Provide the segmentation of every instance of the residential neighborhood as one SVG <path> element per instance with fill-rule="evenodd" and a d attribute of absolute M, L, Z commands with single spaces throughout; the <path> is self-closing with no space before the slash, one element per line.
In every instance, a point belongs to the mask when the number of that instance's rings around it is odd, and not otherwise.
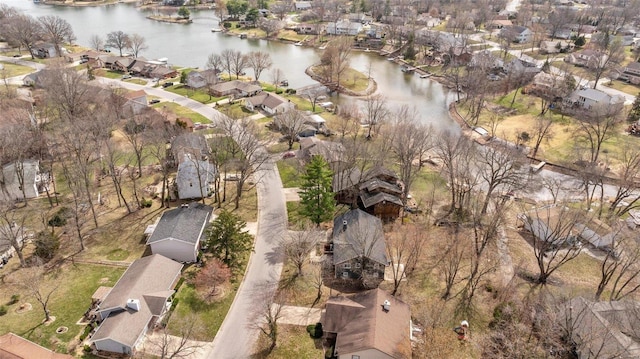
<path fill-rule="evenodd" d="M 300 358 L 364 359 L 383 358 L 636 358 L 639 350 L 635 327 L 640 317 L 640 236 L 640 2 L 502 1 L 486 2 L 318 1 L 156 1 L 136 2 L 42 0 L 0 5 L 0 358 L 189 358 L 193 359 Z"/>

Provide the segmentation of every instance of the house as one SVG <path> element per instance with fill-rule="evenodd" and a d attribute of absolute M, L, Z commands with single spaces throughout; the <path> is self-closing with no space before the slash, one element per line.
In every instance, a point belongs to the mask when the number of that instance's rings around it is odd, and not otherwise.
<path fill-rule="evenodd" d="M 569 41 L 556 40 L 554 41 L 541 41 L 540 46 L 540 53 L 545 54 L 549 54 L 564 53 L 572 51 L 575 47 L 574 43 Z"/>
<path fill-rule="evenodd" d="M 53 58 L 62 56 L 66 53 L 66 49 L 61 48 L 62 54 L 58 54 L 55 45 L 50 43 L 40 43 L 32 46 L 31 52 L 34 57 L 41 58 Z"/>
<path fill-rule="evenodd" d="M 626 66 L 621 74 L 618 79 L 626 81 L 636 85 L 640 85 L 640 62 L 631 62 Z"/>
<path fill-rule="evenodd" d="M 200 159 L 208 157 L 210 155 L 211 151 L 206 139 L 203 135 L 191 133 L 183 133 L 174 138 L 171 143 L 171 153 L 170 153 L 173 166 L 177 166 L 181 161 L 185 159 L 184 155 L 188 154 Z"/>
<path fill-rule="evenodd" d="M 322 321 L 323 325 L 324 336 L 328 343 L 333 349 L 332 357 L 340 359 L 368 358 L 385 359 L 408 359 L 412 357 L 411 348 L 411 313 L 409 305 L 380 289 L 374 289 L 367 291 L 350 295 L 329 298 L 326 303 L 326 311 Z"/>
<path fill-rule="evenodd" d="M 584 218 L 577 216 L 569 209 L 565 207 L 555 206 L 535 209 L 523 214 L 518 215 L 518 219 L 523 223 L 523 228 L 529 232 L 538 240 L 549 242 L 555 246 L 578 245 L 578 243 L 590 245 L 595 248 L 603 250 L 609 250 L 613 249 L 615 236 L 612 229 L 602 222 L 594 218 Z"/>
<path fill-rule="evenodd" d="M 267 92 L 265 93 L 260 93 L 254 96 L 246 98 L 244 101 L 244 105 L 248 110 L 253 111 L 260 109 L 264 111 L 269 115 L 273 115 L 278 113 L 282 113 L 294 108 L 295 108 L 295 104 L 288 100 L 276 94 Z"/>
<path fill-rule="evenodd" d="M 300 156 L 304 162 L 308 162 L 315 156 L 320 156 L 324 158 L 334 172 L 343 170 L 347 163 L 343 160 L 346 150 L 343 144 L 339 142 L 327 141 L 322 140 L 316 137 L 300 138 Z"/>
<path fill-rule="evenodd" d="M 0 174 L 0 199 L 11 201 L 15 200 L 20 201 L 25 199 L 36 198 L 42 193 L 47 191 L 52 180 L 49 172 L 41 172 L 39 161 L 35 160 L 25 160 L 11 163 L 4 165 Z"/>
<path fill-rule="evenodd" d="M 132 263 L 97 308 L 96 314 L 101 322 L 95 333 L 91 338 L 91 342 L 99 352 L 104 352 L 130 355 L 134 354 L 136 346 L 142 341 L 148 329 L 153 328 L 161 319 L 171 306 L 170 299 L 174 292 L 174 288 L 180 278 L 183 265 L 159 254 L 153 255 L 141 258 Z"/>
<path fill-rule="evenodd" d="M 294 3 L 294 7 L 295 11 L 300 11 L 309 10 L 313 7 L 310 5 L 312 5 L 310 1 L 295 1 Z"/>
<path fill-rule="evenodd" d="M 352 22 L 346 19 L 343 19 L 336 22 L 328 22 L 326 30 L 327 34 L 332 35 L 347 35 L 354 36 L 358 34 L 362 29 L 362 24 L 359 22 Z"/>
<path fill-rule="evenodd" d="M 214 208 L 200 203 L 193 202 L 189 204 L 185 204 L 180 207 L 165 211 L 153 227 L 153 231 L 147 240 L 146 244 L 150 246 L 152 253 L 161 255 L 179 262 L 186 263 L 196 262 L 201 240 L 206 226 L 209 222 Z"/>
<path fill-rule="evenodd" d="M 403 186 L 397 175 L 391 171 L 382 167 L 375 167 L 362 174 L 358 168 L 351 168 L 335 173 L 332 184 L 337 203 L 351 206 L 351 208 L 359 208 L 371 214 L 379 217 L 385 222 L 389 222 L 398 218 L 403 207 Z"/>
<path fill-rule="evenodd" d="M 608 55 L 596 50 L 590 49 L 584 49 L 584 50 L 572 53 L 565 57 L 564 61 L 579 67 L 586 67 L 593 68 L 604 65 L 608 59 Z"/>
<path fill-rule="evenodd" d="M 506 26 L 502 28 L 500 32 L 500 36 L 513 42 L 520 43 L 526 43 L 530 42 L 533 34 L 529 28 L 522 26 L 513 25 L 511 26 Z"/>
<path fill-rule="evenodd" d="M 124 94 L 125 102 L 123 106 L 123 112 L 126 112 L 128 116 L 129 114 L 138 115 L 145 111 L 148 107 L 147 96 L 146 92 L 143 90 L 138 90 L 136 91 L 132 91 Z"/>
<path fill-rule="evenodd" d="M 56 353 L 39 345 L 10 332 L 0 336 L 0 358 L 5 359 L 73 359 L 73 356 L 65 354 Z"/>
<path fill-rule="evenodd" d="M 563 104 L 568 107 L 575 107 L 588 110 L 597 106 L 622 105 L 625 100 L 622 96 L 612 96 L 597 89 L 583 88 L 575 91 L 563 100 Z"/>
<path fill-rule="evenodd" d="M 207 86 L 210 84 L 215 84 L 218 80 L 218 71 L 211 69 L 200 71 L 193 71 L 189 72 L 186 76 L 186 85 L 193 89 L 199 89 Z"/>
<path fill-rule="evenodd" d="M 505 27 L 508 27 L 513 25 L 512 21 L 507 19 L 501 20 L 494 19 L 496 20 L 491 20 L 486 23 L 486 28 L 491 29 L 501 29 Z"/>
<path fill-rule="evenodd" d="M 325 25 L 321 23 L 301 23 L 296 25 L 295 30 L 298 34 L 315 35 L 322 34 L 325 30 Z"/>
<path fill-rule="evenodd" d="M 359 281 L 366 287 L 376 287 L 384 278 L 385 268 L 388 264 L 385 241 L 382 224 L 380 219 L 359 209 L 354 209 L 339 216 L 334 219 L 332 235 L 329 245 L 333 252 L 333 264 L 336 278 Z"/>
<path fill-rule="evenodd" d="M 184 153 L 177 170 L 176 181 L 177 190 L 179 199 L 197 199 L 206 197 L 210 195 L 212 185 L 218 175 L 216 167 L 206 159 L 202 159 L 191 153 Z"/>
<path fill-rule="evenodd" d="M 228 96 L 232 96 L 236 98 L 254 96 L 262 92 L 262 88 L 259 83 L 255 82 L 248 82 L 237 80 L 231 80 L 233 81 L 221 82 L 216 84 L 212 86 L 211 91 L 212 95 L 217 97 Z"/>
<path fill-rule="evenodd" d="M 606 358 L 629 359 L 640 357 L 640 340 L 636 332 L 640 326 L 640 303 L 633 301 L 608 301 L 594 302 L 581 297 L 577 297 L 570 300 L 564 307 L 562 312 L 564 320 L 569 327 L 567 332 L 571 334 L 571 340 L 576 344 L 576 351 L 578 359 L 597 358 Z"/>

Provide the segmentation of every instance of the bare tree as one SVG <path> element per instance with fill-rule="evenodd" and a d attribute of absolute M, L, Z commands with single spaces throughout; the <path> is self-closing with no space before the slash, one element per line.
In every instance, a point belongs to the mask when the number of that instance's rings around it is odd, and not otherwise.
<path fill-rule="evenodd" d="M 367 139 L 372 139 L 372 133 L 376 133 L 376 127 L 382 126 L 380 125 L 389 118 L 390 114 L 387 104 L 387 99 L 382 95 L 373 95 L 366 98 L 363 109 L 364 115 L 364 124 L 368 126 L 367 135 Z"/>
<path fill-rule="evenodd" d="M 351 49 L 351 38 L 345 37 L 331 42 L 322 54 L 319 74 L 322 78 L 325 85 L 329 88 L 335 91 L 339 90 L 341 87 L 341 81 L 345 72 L 349 68 Z"/>
<path fill-rule="evenodd" d="M 282 239 L 282 246 L 286 259 L 292 263 L 297 268 L 296 277 L 304 277 L 303 266 L 308 262 L 310 253 L 315 247 L 323 233 L 316 230 L 312 226 L 307 223 L 300 225 L 299 230 L 294 231 L 290 231 L 286 237 Z"/>
<path fill-rule="evenodd" d="M 298 135 L 301 131 L 305 129 L 306 125 L 305 123 L 306 119 L 305 114 L 301 111 L 294 109 L 277 115 L 274 121 L 287 140 L 289 150 L 293 149 L 293 144 L 297 141 Z"/>
<path fill-rule="evenodd" d="M 322 87 L 312 87 L 312 88 L 306 91 L 297 93 L 302 96 L 303 96 L 309 100 L 312 106 L 312 112 L 315 112 L 317 103 L 323 98 L 326 98 L 326 88 Z"/>
<path fill-rule="evenodd" d="M 23 251 L 25 244 L 25 226 L 26 214 L 20 215 L 16 209 L 15 204 L 3 201 L 0 204 L 0 243 L 4 242 L 8 242 L 15 251 L 19 259 L 21 267 L 25 267 L 26 263 L 23 253 Z"/>
<path fill-rule="evenodd" d="M 479 169 L 479 176 L 485 190 L 485 197 L 482 205 L 481 214 L 487 213 L 490 200 L 496 190 L 500 188 L 507 192 L 526 187 L 527 172 L 523 164 L 525 159 L 523 153 L 506 146 L 496 145 L 491 148 L 479 148 L 476 159 Z"/>
<path fill-rule="evenodd" d="M 273 63 L 271 57 L 268 53 L 261 51 L 251 51 L 246 57 L 246 61 L 248 65 L 253 71 L 255 76 L 255 80 L 258 81 L 262 72 L 267 69 L 271 67 Z"/>
<path fill-rule="evenodd" d="M 438 241 L 437 243 L 442 249 L 438 254 L 438 258 L 435 259 L 445 283 L 445 287 L 440 298 L 446 300 L 451 299 L 454 289 L 454 287 L 462 281 L 460 276 L 465 267 L 463 260 L 465 259 L 465 251 L 466 247 L 462 241 L 460 230 L 460 226 L 455 225 L 450 230 L 446 231 L 447 240 L 442 242 Z"/>
<path fill-rule="evenodd" d="M 148 49 L 148 46 L 146 42 L 146 39 L 141 35 L 135 33 L 130 36 L 130 38 L 129 49 L 132 51 L 134 58 L 137 58 L 141 52 Z"/>
<path fill-rule="evenodd" d="M 283 28 L 285 23 L 281 21 L 275 19 L 259 18 L 257 26 L 264 31 L 267 38 L 278 32 L 279 30 Z M 272 11 L 278 5 L 276 4 L 271 7 Z"/>
<path fill-rule="evenodd" d="M 245 69 L 247 66 L 247 57 L 243 55 L 240 51 L 227 49 L 222 52 L 221 56 L 224 60 L 225 64 L 229 66 L 228 69 L 229 74 L 235 74 L 237 79 L 243 74 Z"/>
<path fill-rule="evenodd" d="M 432 128 L 428 126 L 420 124 L 418 120 L 418 115 L 416 111 L 404 106 L 393 113 L 394 121 L 393 125 L 388 129 L 391 133 L 384 138 L 391 142 L 389 147 L 395 159 L 399 163 L 400 169 L 400 178 L 404 185 L 403 192 L 403 198 L 407 198 L 413 182 L 419 173 L 422 160 L 425 155 L 433 146 L 432 139 Z"/>
<path fill-rule="evenodd" d="M 120 56 L 123 56 L 123 49 L 131 48 L 131 40 L 129 35 L 120 30 L 114 31 L 107 34 L 106 45 L 111 47 L 118 48 Z"/>
<path fill-rule="evenodd" d="M 207 61 L 206 66 L 208 69 L 212 69 L 219 73 L 223 72 L 226 69 L 224 63 L 222 56 L 218 54 L 210 54 L 208 57 Z"/>
<path fill-rule="evenodd" d="M 194 284 L 203 294 L 204 300 L 209 303 L 218 293 L 219 286 L 228 281 L 231 277 L 231 272 L 229 268 L 217 258 L 212 258 L 207 260 L 205 266 L 198 271 L 194 279 Z"/>
<path fill-rule="evenodd" d="M 239 202 L 244 190 L 244 186 L 251 177 L 256 175 L 261 165 L 267 161 L 269 157 L 265 150 L 264 144 L 258 137 L 258 130 L 255 122 L 247 118 L 238 120 L 234 120 L 228 117 L 224 117 L 221 121 L 222 127 L 226 134 L 236 142 L 238 149 L 242 152 L 233 158 L 233 162 L 239 176 L 236 182 L 236 188 L 235 209 L 239 208 Z M 254 178 L 254 184 L 260 179 Z"/>
<path fill-rule="evenodd" d="M 200 318 L 196 314 L 191 314 L 179 321 L 170 320 L 169 324 L 172 330 L 169 332 L 169 327 L 165 326 L 157 332 L 150 336 L 147 341 L 150 348 L 144 351 L 155 355 L 161 359 L 172 359 L 189 358 L 196 354 L 201 345 L 194 341 L 195 337 L 204 331 L 204 327 Z"/>
<path fill-rule="evenodd" d="M 71 43 L 76 39 L 71 25 L 65 20 L 58 16 L 47 15 L 39 17 L 38 19 L 41 24 L 44 31 L 44 38 L 53 44 L 56 50 L 58 56 L 63 56 L 61 46 L 63 42 Z"/>
<path fill-rule="evenodd" d="M 406 225 L 397 226 L 392 235 L 387 240 L 387 255 L 393 275 L 393 289 L 391 294 L 395 296 L 401 284 L 416 268 L 420 260 L 427 241 L 428 236 L 425 233 L 426 228 L 422 225 L 408 224 Z"/>
<path fill-rule="evenodd" d="M 558 269 L 575 258 L 581 253 L 582 246 L 576 234 L 579 227 L 587 218 L 580 212 L 561 205 L 542 208 L 538 208 L 518 216 L 523 223 L 525 229 L 532 233 L 530 240 L 538 268 L 538 275 L 535 283 L 546 285 L 550 276 Z"/>
<path fill-rule="evenodd" d="M 33 45 L 44 38 L 45 34 L 41 23 L 33 17 L 26 15 L 16 15 L 14 16 L 10 16 L 2 20 L 2 25 L 0 25 L 0 30 L 6 39 L 19 47 L 24 47 L 30 54 L 32 59 L 34 60 Z"/>
<path fill-rule="evenodd" d="M 601 150 L 602 144 L 612 136 L 616 125 L 622 121 L 622 107 L 618 104 L 613 104 L 602 106 L 596 106 L 586 111 L 580 112 L 581 119 L 578 123 L 583 142 L 586 142 L 587 147 L 590 152 L 589 162 L 593 163 L 597 163 Z"/>
<path fill-rule="evenodd" d="M 360 108 L 355 104 L 347 104 L 339 107 L 338 116 L 337 131 L 340 135 L 340 140 L 344 141 L 347 134 L 352 134 L 353 138 L 357 138 L 359 131 L 361 127 L 361 122 L 362 114 Z"/>
<path fill-rule="evenodd" d="M 278 322 L 283 315 L 282 309 L 284 304 L 282 293 L 276 293 L 277 288 L 275 284 L 265 283 L 267 284 L 259 285 L 256 289 L 256 294 L 254 298 L 257 304 L 254 308 L 255 312 L 252 314 L 256 317 L 253 321 L 258 330 L 269 339 L 269 347 L 267 350 L 268 353 L 272 352 L 276 347 L 278 338 Z"/>
<path fill-rule="evenodd" d="M 58 288 L 60 284 L 59 281 L 53 280 L 45 280 L 45 276 L 46 274 L 42 266 L 32 266 L 34 267 L 24 268 L 16 273 L 15 284 L 21 287 L 29 295 L 36 299 L 42 308 L 45 316 L 45 322 L 51 322 L 50 301 L 51 297 Z"/>
<path fill-rule="evenodd" d="M 104 41 L 101 36 L 95 34 L 91 36 L 90 40 L 90 44 L 93 49 L 97 51 L 99 51 L 103 49 L 104 47 Z"/>
<path fill-rule="evenodd" d="M 278 87 L 280 84 L 283 79 L 284 81 L 284 73 L 281 69 L 277 68 L 274 68 L 271 72 L 271 76 L 272 82 L 275 86 L 275 93 L 278 93 Z"/>
<path fill-rule="evenodd" d="M 553 137 L 552 125 L 553 123 L 552 119 L 542 116 L 537 116 L 535 122 L 534 127 L 532 132 L 534 144 L 533 151 L 531 156 L 535 158 L 541 145 L 544 140 L 548 140 L 547 141 Z"/>
<path fill-rule="evenodd" d="M 609 293 L 609 300 L 620 300 L 635 293 L 640 287 L 640 248 L 633 235 L 629 230 L 621 228 L 615 228 L 608 236 L 611 240 L 611 245 L 607 248 L 605 257 L 600 264 L 600 280 L 593 298 L 598 301 L 606 289 Z"/>
<path fill-rule="evenodd" d="M 128 141 L 132 148 L 136 159 L 137 173 L 136 177 L 142 177 L 142 165 L 144 162 L 147 152 L 145 151 L 147 143 L 146 132 L 147 129 L 152 126 L 152 117 L 145 114 L 137 115 L 131 114 L 126 121 L 122 132 L 126 140 Z"/>
<path fill-rule="evenodd" d="M 623 146 L 619 160 L 621 164 L 617 173 L 618 177 L 616 194 L 610 204 L 609 211 L 617 216 L 621 216 L 634 209 L 640 206 L 640 196 L 638 193 L 639 188 L 638 181 L 638 173 L 640 173 L 640 151 L 634 146 Z"/>
<path fill-rule="evenodd" d="M 614 70 L 625 58 L 625 49 L 620 39 L 618 38 L 613 38 L 608 31 L 599 34 L 595 43 L 598 52 L 589 65 L 595 77 L 593 88 L 595 89 L 603 74 L 604 74 L 608 71 Z"/>

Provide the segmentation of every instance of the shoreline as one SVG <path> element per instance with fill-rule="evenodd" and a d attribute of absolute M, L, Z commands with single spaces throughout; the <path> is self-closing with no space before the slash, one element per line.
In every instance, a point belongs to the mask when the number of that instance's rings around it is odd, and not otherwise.
<path fill-rule="evenodd" d="M 342 87 L 336 91 L 336 92 L 355 97 L 362 97 L 371 95 L 377 91 L 377 83 L 374 78 L 370 77 L 368 80 L 368 85 L 366 89 L 362 91 L 353 91 L 346 88 Z M 315 81 L 316 81 L 326 87 L 326 85 L 319 76 L 315 74 L 312 68 L 318 65 L 312 65 L 305 69 L 305 73 Z"/>

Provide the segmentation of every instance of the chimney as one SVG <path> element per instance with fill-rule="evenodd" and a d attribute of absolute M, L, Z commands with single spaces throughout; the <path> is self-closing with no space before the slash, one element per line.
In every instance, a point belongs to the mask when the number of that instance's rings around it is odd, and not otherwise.
<path fill-rule="evenodd" d="M 391 303 L 390 302 L 389 300 L 385 300 L 383 303 L 383 309 L 385 312 L 389 312 Z"/>
<path fill-rule="evenodd" d="M 126 307 L 131 309 L 135 311 L 139 311 L 140 309 L 140 301 L 137 299 L 128 299 L 127 302 Z"/>
<path fill-rule="evenodd" d="M 348 222 L 345 220 L 343 220 L 343 230 L 344 232 L 347 228 Z"/>

